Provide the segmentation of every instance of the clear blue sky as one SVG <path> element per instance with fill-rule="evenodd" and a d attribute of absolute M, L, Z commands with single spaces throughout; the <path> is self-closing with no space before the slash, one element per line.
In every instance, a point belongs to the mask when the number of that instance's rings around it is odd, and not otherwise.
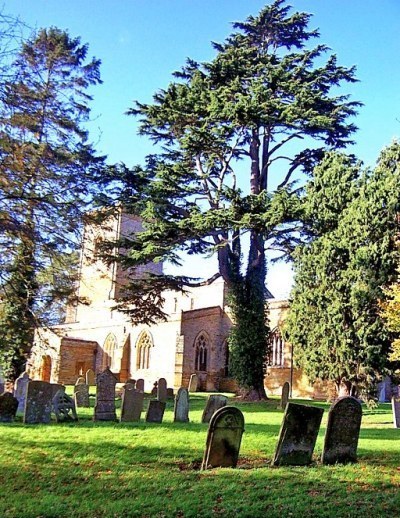
<path fill-rule="evenodd" d="M 4 12 L 19 16 L 30 26 L 39 28 L 52 25 L 69 30 L 71 36 L 80 36 L 83 42 L 89 43 L 89 52 L 102 60 L 102 85 L 93 90 L 94 100 L 92 104 L 92 140 L 98 142 L 97 149 L 108 156 L 110 162 L 124 161 L 127 165 L 138 164 L 151 149 L 146 139 L 137 136 L 135 119 L 124 114 L 134 100 L 148 102 L 155 91 L 166 86 L 171 79 L 171 73 L 183 66 L 186 56 L 200 61 L 212 58 L 211 41 L 222 41 L 231 31 L 231 22 L 243 20 L 250 14 L 257 14 L 266 2 L 258 0 L 29 0 L 5 0 Z M 358 84 L 343 87 L 342 93 L 351 93 L 353 99 L 365 103 L 355 120 L 359 130 L 355 136 L 356 145 L 349 149 L 368 165 L 373 165 L 381 149 L 400 134 L 400 0 L 291 0 L 290 4 L 297 10 L 313 13 L 311 26 L 320 30 L 320 42 L 327 44 L 338 57 L 339 63 L 346 66 L 357 65 Z M 273 269 L 267 283 L 272 291 L 279 296 L 286 296 L 291 274 L 286 266 Z"/>

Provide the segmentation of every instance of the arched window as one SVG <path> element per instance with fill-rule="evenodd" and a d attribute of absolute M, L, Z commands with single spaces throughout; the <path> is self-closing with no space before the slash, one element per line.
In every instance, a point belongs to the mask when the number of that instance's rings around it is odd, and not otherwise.
<path fill-rule="evenodd" d="M 115 350 L 117 347 L 117 342 L 116 338 L 114 334 L 110 333 L 106 338 L 103 347 L 103 354 L 102 365 L 103 371 L 107 366 L 113 371 L 114 363 L 114 358 Z"/>
<path fill-rule="evenodd" d="M 268 361 L 268 366 L 279 367 L 284 367 L 284 346 L 285 344 L 282 337 L 279 329 L 275 328 L 270 335 L 270 342 L 271 346 Z"/>
<path fill-rule="evenodd" d="M 207 361 L 209 341 L 207 335 L 203 332 L 201 332 L 196 339 L 194 344 L 195 348 L 195 370 L 202 371 L 207 371 Z"/>
<path fill-rule="evenodd" d="M 136 370 L 143 369 L 149 369 L 150 363 L 150 350 L 152 346 L 153 348 L 153 343 L 152 339 L 150 335 L 147 331 L 143 331 L 140 335 L 136 345 L 137 352 L 136 355 Z"/>

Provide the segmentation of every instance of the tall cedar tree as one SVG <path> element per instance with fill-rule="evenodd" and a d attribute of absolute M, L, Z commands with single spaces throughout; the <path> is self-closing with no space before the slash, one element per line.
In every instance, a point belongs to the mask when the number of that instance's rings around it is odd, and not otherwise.
<path fill-rule="evenodd" d="M 263 379 L 268 331 L 265 279 L 266 273 L 266 250 L 272 247 L 287 251 L 295 222 L 298 218 L 296 196 L 292 187 L 292 176 L 299 170 L 310 170 L 322 151 L 319 146 L 344 147 L 355 127 L 347 122 L 348 117 L 354 115 L 358 103 L 348 101 L 348 96 L 330 94 L 331 88 L 354 80 L 354 69 L 338 66 L 336 56 L 329 57 L 324 65 L 320 63 L 327 49 L 323 44 L 308 50 L 307 43 L 319 35 L 317 30 L 308 30 L 310 14 L 291 12 L 284 0 L 276 0 L 257 15 L 234 25 L 235 32 L 222 44 L 213 43 L 217 55 L 212 61 L 200 64 L 190 58 L 167 89 L 156 93 L 152 104 L 138 104 L 128 112 L 140 118 L 140 132 L 162 146 L 162 152 L 148 157 L 146 168 L 138 168 L 125 175 L 127 196 L 121 198 L 129 209 L 142 215 L 146 229 L 133 241 L 123 243 L 129 252 L 123 260 L 126 266 L 148 261 L 168 260 L 180 265 L 179 251 L 194 254 L 217 254 L 218 272 L 207 283 L 220 274 L 227 283 L 235 326 L 230 339 L 230 357 L 233 373 L 248 397 L 265 398 Z M 164 316 L 160 307 L 163 288 L 180 288 L 191 283 L 186 277 L 150 277 L 133 283 L 131 292 L 126 294 L 134 319 L 151 321 Z M 242 264 L 241 240 L 246 233 L 249 237 L 249 250 L 246 265 Z M 281 161 L 283 168 L 273 167 Z"/>
<path fill-rule="evenodd" d="M 18 376 L 31 346 L 34 330 L 40 324 L 35 315 L 43 304 L 39 299 L 42 294 L 47 300 L 59 294 L 57 287 L 61 284 L 64 291 L 67 285 L 63 282 L 41 288 L 39 282 L 41 275 L 55 264 L 64 275 L 65 266 L 62 260 L 63 253 L 68 255 L 75 246 L 83 211 L 87 209 L 94 183 L 103 163 L 103 158 L 96 157 L 82 124 L 88 119 L 90 95 L 86 92 L 90 86 L 100 83 L 99 67 L 100 62 L 96 59 L 87 60 L 88 46 L 80 44 L 80 38 L 71 38 L 68 33 L 55 28 L 41 30 L 23 44 L 11 68 L 13 77 L 3 82 L 0 119 L 0 254 L 1 271 L 0 360 L 3 367 L 11 378 Z"/>
<path fill-rule="evenodd" d="M 383 296 L 382 287 L 394 279 L 398 257 L 395 241 L 398 230 L 397 216 L 399 208 L 398 186 L 400 179 L 400 146 L 395 144 L 383 152 L 375 170 L 362 173 L 360 164 L 345 155 L 328 154 L 319 166 L 315 168 L 313 179 L 307 186 L 305 204 L 310 233 L 312 237 L 310 242 L 298 248 L 295 253 L 295 284 L 293 289 L 289 317 L 286 323 L 289 341 L 293 344 L 296 362 L 313 381 L 317 379 L 334 381 L 338 391 L 342 384 L 350 391 L 369 390 L 380 376 L 388 372 L 388 354 L 391 338 L 379 316 L 378 300 Z"/>

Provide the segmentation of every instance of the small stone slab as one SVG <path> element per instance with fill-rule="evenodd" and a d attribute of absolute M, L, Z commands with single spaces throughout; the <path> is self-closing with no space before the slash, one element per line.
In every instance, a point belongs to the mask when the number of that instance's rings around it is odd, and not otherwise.
<path fill-rule="evenodd" d="M 165 378 L 161 378 L 158 380 L 157 389 L 157 399 L 160 401 L 166 402 L 167 400 L 167 382 Z"/>
<path fill-rule="evenodd" d="M 133 384 L 128 383 L 124 386 L 123 390 L 121 408 L 121 415 L 120 422 L 139 422 L 143 408 L 144 393 L 136 390 Z"/>
<path fill-rule="evenodd" d="M 75 385 L 74 388 L 74 396 L 75 406 L 78 408 L 90 408 L 89 385 L 80 383 L 82 384 Z"/>
<path fill-rule="evenodd" d="M 174 411 L 174 422 L 189 422 L 189 393 L 186 388 L 180 387 L 175 398 Z"/>
<path fill-rule="evenodd" d="M 190 377 L 189 386 L 188 390 L 190 391 L 188 392 L 197 392 L 199 383 L 198 375 L 194 373 Z"/>
<path fill-rule="evenodd" d="M 318 434 L 323 412 L 322 408 L 292 403 L 289 402 L 286 407 L 281 427 L 277 445 L 274 457 L 272 461 L 272 465 L 307 465 L 311 463 L 313 451 Z"/>
<path fill-rule="evenodd" d="M 15 382 L 14 396 L 18 399 L 18 407 L 17 412 L 23 412 L 24 410 L 26 398 L 28 382 L 31 381 L 27 372 L 24 372 L 19 376 Z"/>
<path fill-rule="evenodd" d="M 86 384 L 86 379 L 82 376 L 78 376 L 78 377 L 75 383 L 75 386 L 82 384 Z"/>
<path fill-rule="evenodd" d="M 392 397 L 391 402 L 392 406 L 393 418 L 393 422 L 394 428 L 400 428 L 400 398 L 396 397 Z"/>
<path fill-rule="evenodd" d="M 53 410 L 55 414 L 57 422 L 76 421 L 78 420 L 76 411 L 75 404 L 72 398 L 65 393 L 64 389 L 60 389 L 54 396 L 52 402 L 53 406 Z"/>
<path fill-rule="evenodd" d="M 96 380 L 97 391 L 96 396 L 96 402 L 94 412 L 94 421 L 116 421 L 115 396 L 115 388 L 117 380 L 109 368 L 108 366 L 103 372 L 97 375 Z"/>
<path fill-rule="evenodd" d="M 59 384 L 52 384 L 47 382 L 34 380 L 28 383 L 27 393 L 23 421 L 26 424 L 48 424 L 51 420 L 52 400 L 54 396 L 60 389 L 64 390 L 63 386 Z"/>
<path fill-rule="evenodd" d="M 8 423 L 14 421 L 17 412 L 18 404 L 18 399 L 13 396 L 10 392 L 5 392 L 0 395 L 0 422 Z"/>
<path fill-rule="evenodd" d="M 348 396 L 339 399 L 330 407 L 322 457 L 322 464 L 329 464 L 356 462 L 357 458 L 357 448 L 362 416 L 362 408 L 360 403 L 356 398 Z"/>
<path fill-rule="evenodd" d="M 285 382 L 282 388 L 281 400 L 280 403 L 279 408 L 284 409 L 286 408 L 286 404 L 288 403 L 290 390 L 290 386 L 289 382 Z"/>
<path fill-rule="evenodd" d="M 86 385 L 91 386 L 95 386 L 96 382 L 95 375 L 94 371 L 91 369 L 89 369 L 86 371 L 85 378 Z"/>
<path fill-rule="evenodd" d="M 219 409 L 227 405 L 228 398 L 225 396 L 217 394 L 209 396 L 206 403 L 202 416 L 202 423 L 209 423 L 214 413 Z"/>
<path fill-rule="evenodd" d="M 136 385 L 135 387 L 137 391 L 144 392 L 144 379 L 140 378 L 136 381 Z"/>
<path fill-rule="evenodd" d="M 210 421 L 207 438 L 205 451 L 201 469 L 220 467 L 236 467 L 239 454 L 241 441 L 244 430 L 244 417 L 241 411 L 236 407 L 225 406 L 214 413 Z"/>
<path fill-rule="evenodd" d="M 166 405 L 166 403 L 161 401 L 156 400 L 152 400 L 149 402 L 149 406 L 146 415 L 146 422 L 161 423 L 162 423 L 162 421 Z"/>

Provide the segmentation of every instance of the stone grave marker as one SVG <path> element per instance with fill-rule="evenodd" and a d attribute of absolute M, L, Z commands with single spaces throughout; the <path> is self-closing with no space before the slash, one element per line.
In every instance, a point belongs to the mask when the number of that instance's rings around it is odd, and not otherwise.
<path fill-rule="evenodd" d="M 52 400 L 53 410 L 55 414 L 57 422 L 74 421 L 78 421 L 74 400 L 69 396 L 65 393 L 64 389 L 62 389 L 57 391 Z"/>
<path fill-rule="evenodd" d="M 322 456 L 322 464 L 329 464 L 356 462 L 357 458 L 357 448 L 360 429 L 362 416 L 362 408 L 360 402 L 354 397 L 349 396 L 347 397 L 339 398 L 331 407 L 329 412 Z"/>
<path fill-rule="evenodd" d="M 165 378 L 161 378 L 158 380 L 157 389 L 157 400 L 159 401 L 166 402 L 167 400 L 167 383 Z"/>
<path fill-rule="evenodd" d="M 274 457 L 272 461 L 272 465 L 306 465 L 311 463 L 312 455 L 317 437 L 324 409 L 316 407 L 292 403 L 289 402 L 286 407 L 280 431 L 277 445 Z"/>
<path fill-rule="evenodd" d="M 400 428 L 400 398 L 396 397 L 392 397 L 391 401 L 392 405 L 393 419 L 394 428 Z"/>
<path fill-rule="evenodd" d="M 129 378 L 125 383 L 125 385 L 130 384 L 134 386 L 132 387 L 136 389 L 136 380 L 131 378 Z"/>
<path fill-rule="evenodd" d="M 284 409 L 286 408 L 286 404 L 288 403 L 290 390 L 290 386 L 289 382 L 285 382 L 282 388 L 282 392 L 281 397 L 279 408 Z"/>
<path fill-rule="evenodd" d="M 133 384 L 127 383 L 123 388 L 121 408 L 121 415 L 120 422 L 139 422 L 143 408 L 144 393 L 136 390 Z"/>
<path fill-rule="evenodd" d="M 144 392 L 144 379 L 141 378 L 136 381 L 136 390 L 142 392 Z"/>
<path fill-rule="evenodd" d="M 152 400 L 149 402 L 149 406 L 147 410 L 146 417 L 146 422 L 161 423 L 162 421 L 166 405 L 166 403 L 162 401 L 156 400 Z"/>
<path fill-rule="evenodd" d="M 23 372 L 17 379 L 15 383 L 14 395 L 18 401 L 18 407 L 17 412 L 23 412 L 24 410 L 27 391 L 27 387 L 30 380 L 31 381 L 27 372 Z"/>
<path fill-rule="evenodd" d="M 236 467 L 238 459 L 241 441 L 244 430 L 244 417 L 242 413 L 238 408 L 226 406 L 217 410 L 213 415 L 209 424 L 206 446 L 201 469 L 217 467 Z"/>
<path fill-rule="evenodd" d="M 202 423 L 209 423 L 212 416 L 216 411 L 221 408 L 226 406 L 228 400 L 226 396 L 221 395 L 217 394 L 213 394 L 208 397 L 202 416 Z"/>
<path fill-rule="evenodd" d="M 96 394 L 96 400 L 94 412 L 94 421 L 116 421 L 115 398 L 115 388 L 117 380 L 109 368 L 107 367 L 103 372 L 98 374 L 96 378 L 97 393 Z"/>
<path fill-rule="evenodd" d="M 66 390 L 61 384 L 53 384 L 46 382 L 33 380 L 35 381 L 29 381 L 27 388 L 26 402 L 25 405 L 23 422 L 26 424 L 45 424 L 49 423 L 51 419 L 52 399 L 58 390 Z"/>
<path fill-rule="evenodd" d="M 167 398 L 173 398 L 174 396 L 174 389 L 172 388 L 167 388 Z"/>
<path fill-rule="evenodd" d="M 80 383 L 74 386 L 74 396 L 75 406 L 78 408 L 90 408 L 89 387 L 90 386 L 85 383 Z"/>
<path fill-rule="evenodd" d="M 198 390 L 198 383 L 199 383 L 197 374 L 193 374 L 190 376 L 189 387 L 189 392 L 197 392 Z"/>
<path fill-rule="evenodd" d="M 175 398 L 174 411 L 174 422 L 189 422 L 189 394 L 186 388 L 180 387 Z"/>
<path fill-rule="evenodd" d="M 18 400 L 9 392 L 5 392 L 0 395 L 0 422 L 8 423 L 14 421 L 17 412 L 18 404 Z"/>
<path fill-rule="evenodd" d="M 78 376 L 78 377 L 75 383 L 75 386 L 81 384 L 86 384 L 86 379 L 82 376 Z"/>
<path fill-rule="evenodd" d="M 85 382 L 89 387 L 91 386 L 95 386 L 96 382 L 95 378 L 95 374 L 93 370 L 92 369 L 88 369 L 86 372 L 85 378 Z"/>

